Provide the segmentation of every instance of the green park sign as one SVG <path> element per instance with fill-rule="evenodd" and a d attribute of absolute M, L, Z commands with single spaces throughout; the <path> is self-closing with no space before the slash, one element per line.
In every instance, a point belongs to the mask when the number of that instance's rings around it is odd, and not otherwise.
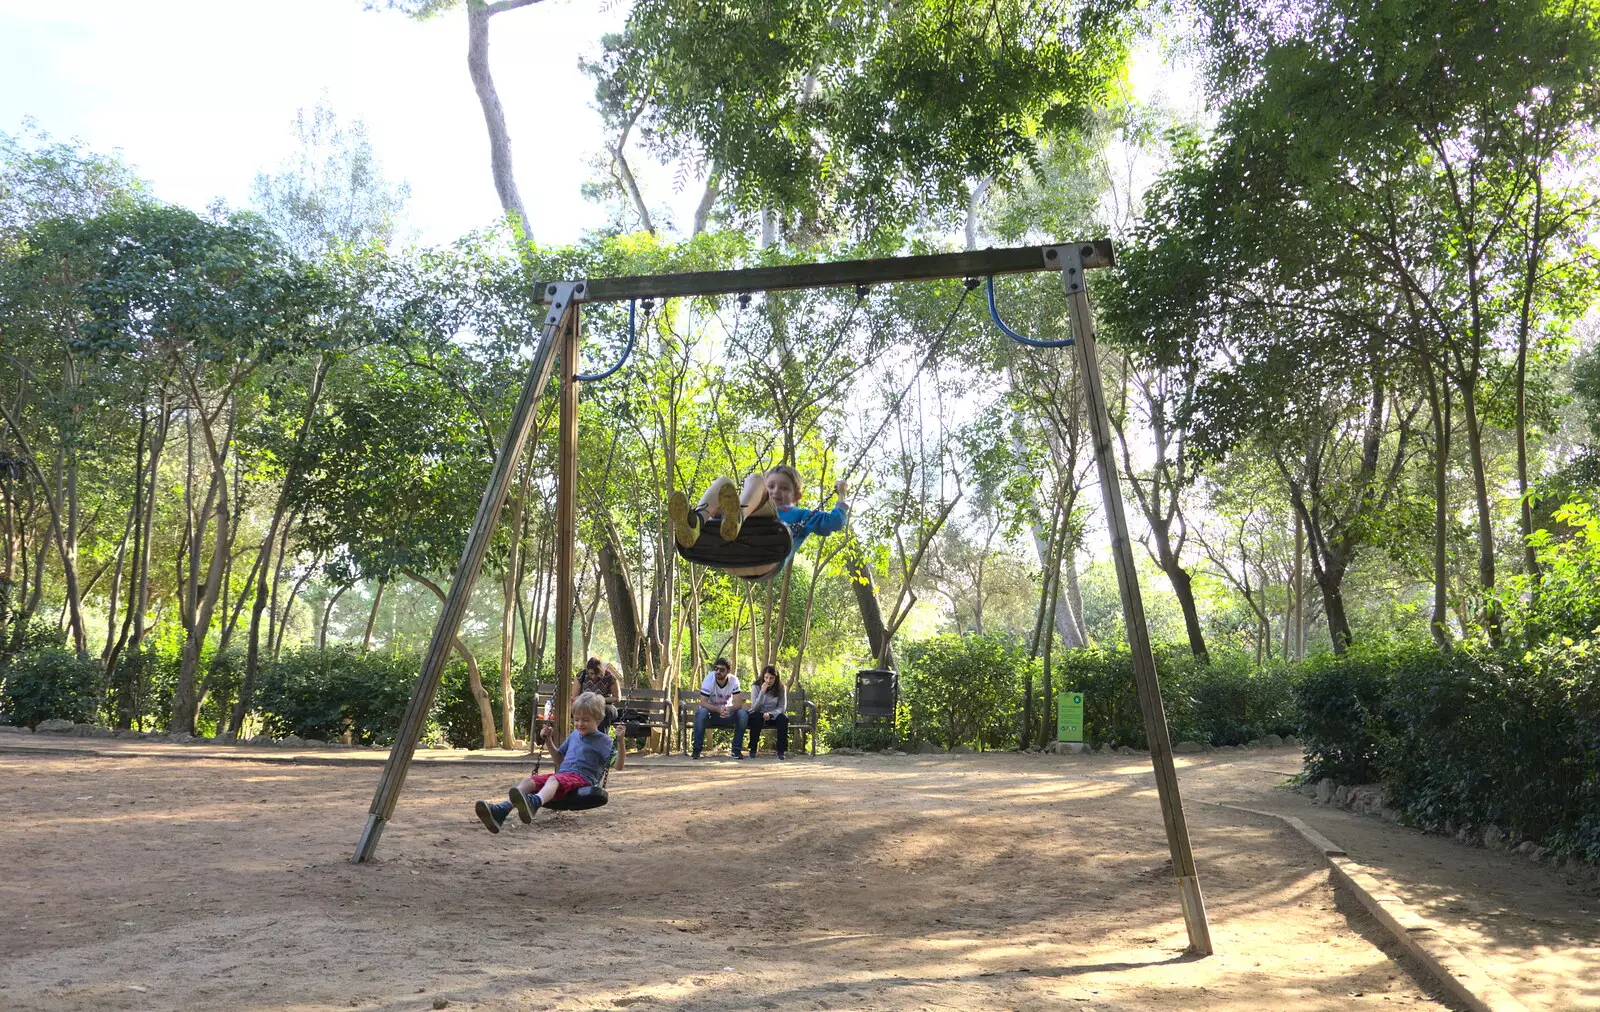
<path fill-rule="evenodd" d="M 1083 693 L 1063 691 L 1058 698 L 1058 727 L 1057 740 L 1064 742 L 1083 742 Z"/>

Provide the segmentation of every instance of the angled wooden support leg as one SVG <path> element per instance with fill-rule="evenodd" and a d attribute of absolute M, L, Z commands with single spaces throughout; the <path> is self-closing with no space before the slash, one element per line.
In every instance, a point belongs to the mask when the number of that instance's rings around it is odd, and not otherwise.
<path fill-rule="evenodd" d="M 1046 259 L 1059 260 L 1069 305 L 1069 314 L 1110 537 L 1116 575 L 1133 666 L 1138 699 L 1149 744 L 1159 798 L 1191 950 L 1201 956 L 1213 953 L 1205 904 L 1199 883 L 1177 781 L 1169 733 L 1148 633 L 1112 447 L 1112 435 L 1097 354 L 1093 324 L 1084 275 L 1085 262 L 1099 256 L 1091 244 L 1054 247 L 1046 251 Z"/>
<path fill-rule="evenodd" d="M 561 336 L 575 309 L 574 297 L 582 295 L 583 282 L 563 282 L 544 285 L 548 310 L 529 370 L 451 584 L 440 610 L 416 685 L 386 763 L 353 858 L 358 863 L 372 859 L 384 827 L 391 818 L 428 717 L 445 663 L 463 618 L 487 548 L 500 517 L 515 466 L 524 449 L 538 403 L 547 387 Z M 576 356 L 564 360 L 564 369 L 571 373 Z"/>

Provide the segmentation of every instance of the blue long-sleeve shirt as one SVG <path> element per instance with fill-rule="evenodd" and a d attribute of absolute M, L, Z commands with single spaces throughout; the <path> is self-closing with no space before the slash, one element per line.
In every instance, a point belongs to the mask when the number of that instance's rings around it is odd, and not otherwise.
<path fill-rule="evenodd" d="M 779 568 L 778 573 L 790 563 L 806 539 L 812 534 L 824 536 L 843 530 L 848 522 L 849 506 L 841 504 L 830 510 L 814 510 L 793 506 L 776 509 L 778 517 L 790 530 L 793 543 L 791 553 Z"/>

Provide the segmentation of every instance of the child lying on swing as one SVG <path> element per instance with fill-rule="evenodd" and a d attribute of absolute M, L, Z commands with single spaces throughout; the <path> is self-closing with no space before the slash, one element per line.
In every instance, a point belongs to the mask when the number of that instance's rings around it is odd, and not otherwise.
<path fill-rule="evenodd" d="M 850 505 L 844 498 L 849 486 L 842 478 L 834 484 L 838 500 L 831 510 L 814 510 L 797 507 L 803 486 L 797 471 L 789 465 L 777 465 L 764 474 L 753 474 L 747 477 L 741 494 L 731 478 L 721 477 L 714 481 L 696 506 L 691 507 L 684 493 L 675 490 L 669 499 L 668 510 L 677 544 L 685 548 L 692 548 L 699 539 L 706 519 L 720 518 L 720 537 L 727 542 L 736 542 L 745 519 L 754 516 L 775 517 L 790 529 L 793 544 L 788 557 L 778 562 L 755 566 L 729 566 L 726 571 L 754 582 L 767 580 L 782 571 L 810 534 L 825 536 L 843 530 L 848 520 Z"/>

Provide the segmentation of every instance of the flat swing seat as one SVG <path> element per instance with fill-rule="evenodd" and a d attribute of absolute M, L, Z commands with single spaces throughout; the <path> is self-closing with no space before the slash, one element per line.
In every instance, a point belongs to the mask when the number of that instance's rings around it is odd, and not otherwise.
<path fill-rule="evenodd" d="M 744 519 L 737 538 L 732 542 L 721 539 L 721 517 L 705 518 L 697 542 L 691 547 L 677 546 L 678 555 L 690 562 L 718 569 L 767 566 L 784 562 L 793 551 L 793 537 L 787 525 L 775 516 L 755 515 Z"/>
<path fill-rule="evenodd" d="M 551 801 L 542 806 L 553 811 L 583 811 L 607 805 L 609 799 L 607 791 L 603 786 L 594 785 L 580 788 L 571 794 Z"/>

